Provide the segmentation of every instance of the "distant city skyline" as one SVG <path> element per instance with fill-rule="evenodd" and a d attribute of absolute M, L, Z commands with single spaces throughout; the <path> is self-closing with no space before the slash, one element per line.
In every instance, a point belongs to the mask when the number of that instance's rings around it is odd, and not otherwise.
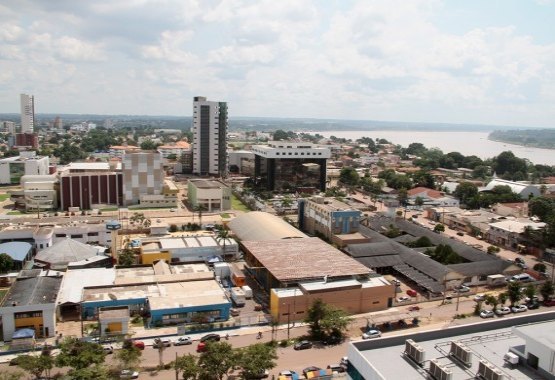
<path fill-rule="evenodd" d="M 5 0 L 0 6 L 0 19 L 3 26 L 0 32 L 0 113 L 20 113 L 20 94 L 34 94 L 36 114 L 87 114 L 192 116 L 191 101 L 197 95 L 226 100 L 232 111 L 229 116 L 301 118 L 500 125 L 555 128 L 555 110 L 555 0 L 471 0 L 460 2 L 450 0 L 372 1 L 269 1 L 252 2 L 233 0 L 199 2 L 192 0 L 169 0 L 164 2 L 116 0 L 73 1 Z"/>

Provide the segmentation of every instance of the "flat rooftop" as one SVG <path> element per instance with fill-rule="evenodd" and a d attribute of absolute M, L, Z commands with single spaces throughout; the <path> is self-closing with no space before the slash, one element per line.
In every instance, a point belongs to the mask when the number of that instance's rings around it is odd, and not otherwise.
<path fill-rule="evenodd" d="M 242 242 L 245 249 L 280 282 L 300 281 L 309 279 L 329 277 L 330 281 L 333 277 L 345 277 L 371 274 L 371 270 L 337 249 L 318 238 L 314 237 L 302 239 L 287 239 L 263 241 L 246 241 Z"/>
<path fill-rule="evenodd" d="M 218 181 L 212 180 L 190 180 L 191 183 L 195 185 L 195 187 L 203 189 L 218 189 L 223 187 L 227 187 L 226 185 Z"/>
<path fill-rule="evenodd" d="M 539 374 L 519 364 L 513 368 L 506 366 L 503 358 L 511 347 L 522 347 L 526 341 L 513 332 L 510 322 L 517 323 L 526 323 L 526 317 L 503 321 L 506 327 L 496 328 L 496 321 L 483 321 L 476 323 L 481 331 L 476 331 L 476 325 L 458 326 L 451 336 L 449 332 L 453 328 L 443 329 L 439 332 L 427 332 L 389 338 L 382 338 L 369 342 L 356 342 L 349 348 L 367 346 L 359 351 L 362 355 L 384 379 L 426 379 L 431 378 L 424 369 L 428 369 L 430 360 L 437 359 L 440 365 L 448 368 L 453 373 L 452 380 L 463 380 L 475 378 L 480 360 L 486 360 L 502 371 L 506 379 L 536 379 L 541 378 Z M 404 355 L 405 339 L 413 339 L 425 352 L 425 359 L 424 368 L 418 366 Z M 463 365 L 449 355 L 451 341 L 462 342 L 472 353 L 472 365 L 468 367 Z M 516 328 L 545 333 L 549 332 L 552 337 L 555 333 L 555 321 L 551 320 L 546 322 L 540 322 L 529 324 Z M 469 333 L 458 334 L 457 332 L 463 331 L 468 326 Z M 443 337 L 427 339 L 432 334 Z M 360 373 L 365 377 L 370 374 Z M 386 344 L 391 340 L 393 344 Z"/>
<path fill-rule="evenodd" d="M 149 306 L 152 311 L 158 310 L 173 309 L 188 307 L 195 307 L 229 303 L 224 291 L 217 282 L 213 281 L 200 281 L 159 284 L 159 294 L 155 295 L 149 296 Z"/>
<path fill-rule="evenodd" d="M 22 306 L 29 305 L 48 304 L 55 303 L 62 280 L 62 276 L 52 276 L 54 277 L 40 275 L 40 270 L 38 270 L 37 276 L 18 278 L 14 284 L 11 287 L 8 293 L 5 297 L 0 307 Z"/>

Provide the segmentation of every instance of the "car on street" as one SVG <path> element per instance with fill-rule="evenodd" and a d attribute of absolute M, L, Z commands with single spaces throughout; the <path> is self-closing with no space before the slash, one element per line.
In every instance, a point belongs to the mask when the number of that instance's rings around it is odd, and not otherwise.
<path fill-rule="evenodd" d="M 484 294 L 478 294 L 474 297 L 474 301 L 478 302 L 486 300 L 485 299 L 486 295 Z"/>
<path fill-rule="evenodd" d="M 297 350 L 301 350 L 308 349 L 312 348 L 312 344 L 310 341 L 304 340 L 299 342 L 298 342 L 294 345 L 294 349 Z"/>
<path fill-rule="evenodd" d="M 348 366 L 349 360 L 348 362 L 348 358 L 349 357 L 345 356 L 340 359 L 340 364 L 346 366 Z"/>
<path fill-rule="evenodd" d="M 410 289 L 406 291 L 407 295 L 411 297 L 417 297 L 417 292 L 415 290 L 411 289 Z"/>
<path fill-rule="evenodd" d="M 325 345 L 335 345 L 339 344 L 343 341 L 343 337 L 335 335 L 332 335 L 323 340 L 322 343 Z"/>
<path fill-rule="evenodd" d="M 290 370 L 286 370 L 279 372 L 279 376 L 284 376 L 293 380 L 297 380 L 299 379 L 299 375 L 296 371 Z"/>
<path fill-rule="evenodd" d="M 398 298 L 397 301 L 398 302 L 405 302 L 410 301 L 410 297 L 406 296 L 402 296 Z"/>
<path fill-rule="evenodd" d="M 514 313 L 524 312 L 528 310 L 527 306 L 523 304 L 519 305 L 516 305 L 511 308 L 511 311 Z"/>
<path fill-rule="evenodd" d="M 543 301 L 545 307 L 546 306 L 555 306 L 555 297 L 554 299 L 550 299 L 546 300 Z"/>
<path fill-rule="evenodd" d="M 155 348 L 159 348 L 159 346 L 166 347 L 170 347 L 172 344 L 171 340 L 166 338 L 157 338 L 155 339 L 154 339 L 152 347 Z"/>
<path fill-rule="evenodd" d="M 370 329 L 363 333 L 362 335 L 362 339 L 371 339 L 381 337 L 381 333 L 379 330 L 375 329 Z"/>
<path fill-rule="evenodd" d="M 192 344 L 192 342 L 191 338 L 186 336 L 187 337 L 180 337 L 173 343 L 175 347 L 176 346 L 184 345 L 188 345 Z"/>
<path fill-rule="evenodd" d="M 466 286 L 462 285 L 464 286 L 461 286 L 455 289 L 456 292 L 461 293 L 470 292 L 470 288 Z"/>
<path fill-rule="evenodd" d="M 460 232 L 455 233 L 459 236 L 464 236 L 464 233 L 459 231 Z"/>
<path fill-rule="evenodd" d="M 539 297 L 535 295 L 531 298 L 530 297 L 526 297 L 524 298 L 524 302 L 528 304 L 529 303 L 535 302 L 539 302 Z"/>
<path fill-rule="evenodd" d="M 504 315 L 509 314 L 511 313 L 511 309 L 509 307 L 505 306 L 499 308 L 497 308 L 495 312 L 498 315 Z"/>
<path fill-rule="evenodd" d="M 480 313 L 480 317 L 483 318 L 493 318 L 494 316 L 494 312 L 490 310 L 482 310 Z"/>
<path fill-rule="evenodd" d="M 327 369 L 330 369 L 332 372 L 337 373 L 344 373 L 345 371 L 345 367 L 339 364 L 331 364 L 327 366 Z"/>
<path fill-rule="evenodd" d="M 417 305 L 413 305 L 411 306 L 410 306 L 406 309 L 409 311 L 419 311 L 421 308 Z"/>
<path fill-rule="evenodd" d="M 318 371 L 322 369 L 319 367 L 314 366 L 310 366 L 305 368 L 304 367 L 303 372 L 302 370 L 304 376 L 305 376 L 306 378 L 308 373 L 314 371 Z"/>
<path fill-rule="evenodd" d="M 145 343 L 142 341 L 136 340 L 132 342 L 132 343 L 134 347 L 140 350 L 144 350 L 145 348 Z"/>
<path fill-rule="evenodd" d="M 396 286 L 400 286 L 401 284 L 401 282 L 399 280 L 395 279 L 391 281 L 393 282 L 392 283 L 396 285 Z"/>
<path fill-rule="evenodd" d="M 234 316 L 239 316 L 240 314 L 240 310 L 239 310 L 235 308 L 231 308 L 230 311 L 230 315 L 236 317 Z"/>
<path fill-rule="evenodd" d="M 526 304 L 526 305 L 529 310 L 538 309 L 540 307 L 540 303 L 537 301 L 533 301 Z"/>
<path fill-rule="evenodd" d="M 215 341 L 220 341 L 221 338 L 219 334 L 211 333 L 206 335 L 205 334 L 202 338 L 201 336 L 200 342 Z"/>
<path fill-rule="evenodd" d="M 139 373 L 136 371 L 131 370 L 127 369 L 121 370 L 119 378 L 122 379 L 136 379 L 139 377 Z"/>

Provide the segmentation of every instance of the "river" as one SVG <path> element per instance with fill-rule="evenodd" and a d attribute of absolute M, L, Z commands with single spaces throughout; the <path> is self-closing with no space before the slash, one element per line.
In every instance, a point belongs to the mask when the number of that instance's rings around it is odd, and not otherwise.
<path fill-rule="evenodd" d="M 316 132 L 321 135 L 328 137 L 332 136 L 354 140 L 362 137 L 381 138 L 386 139 L 391 142 L 405 147 L 414 142 L 422 143 L 428 148 L 438 148 L 445 153 L 456 151 L 466 156 L 475 155 L 483 159 L 491 158 L 499 154 L 504 151 L 511 151 L 518 157 L 527 159 L 536 164 L 555 165 L 555 150 L 520 146 L 488 140 L 489 132 L 435 131 L 373 131 L 336 131 Z"/>

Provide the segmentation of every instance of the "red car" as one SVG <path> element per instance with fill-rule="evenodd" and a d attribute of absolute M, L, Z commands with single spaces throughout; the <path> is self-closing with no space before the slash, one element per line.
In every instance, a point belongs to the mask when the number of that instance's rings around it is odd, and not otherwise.
<path fill-rule="evenodd" d="M 414 305 L 409 307 L 408 306 L 408 311 L 419 311 L 420 309 L 420 307 L 416 305 Z"/>
<path fill-rule="evenodd" d="M 415 297 L 417 296 L 417 292 L 414 290 L 410 289 L 406 291 L 407 295 L 412 296 L 410 297 Z"/>
<path fill-rule="evenodd" d="M 555 306 L 555 299 L 551 299 L 549 300 L 545 300 L 544 303 L 545 306 Z"/>
<path fill-rule="evenodd" d="M 133 346 L 139 349 L 140 350 L 144 350 L 145 348 L 145 343 L 142 341 L 133 341 Z"/>

